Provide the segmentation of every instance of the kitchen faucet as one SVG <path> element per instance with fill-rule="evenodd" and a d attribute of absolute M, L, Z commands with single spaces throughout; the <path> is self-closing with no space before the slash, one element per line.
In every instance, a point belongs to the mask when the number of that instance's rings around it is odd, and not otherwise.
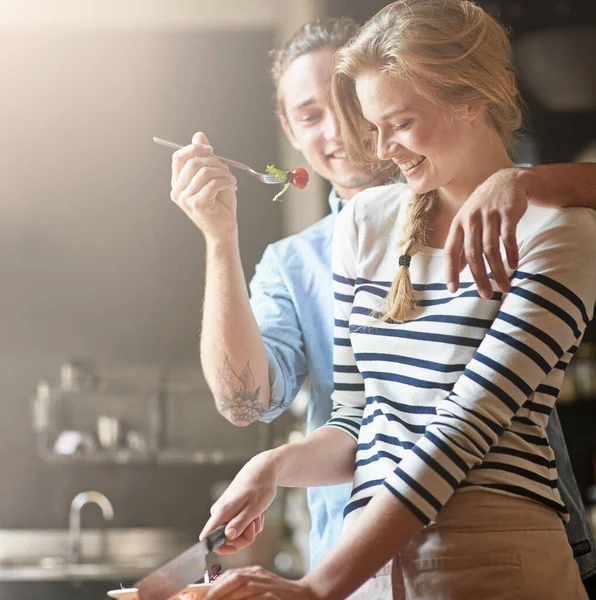
<path fill-rule="evenodd" d="M 81 554 L 81 510 L 87 504 L 93 503 L 99 506 L 101 509 L 105 520 L 112 520 L 114 516 L 113 506 L 105 495 L 96 491 L 86 491 L 76 495 L 70 506 L 69 523 L 68 548 L 67 553 L 69 563 L 79 563 Z"/>

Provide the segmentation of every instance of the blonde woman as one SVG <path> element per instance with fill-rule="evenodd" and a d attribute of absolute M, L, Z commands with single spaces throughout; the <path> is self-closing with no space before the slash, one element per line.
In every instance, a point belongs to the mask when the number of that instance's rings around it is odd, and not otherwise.
<path fill-rule="evenodd" d="M 479 599 L 587 599 L 564 529 L 568 514 L 558 492 L 555 458 L 544 431 L 567 365 L 593 312 L 596 290 L 591 264 L 596 248 L 596 215 L 587 210 L 530 208 L 518 225 L 519 260 L 508 291 L 483 298 L 464 270 L 459 292 L 451 294 L 443 282 L 443 247 L 454 215 L 476 188 L 490 176 L 512 165 L 506 149 L 521 120 L 508 40 L 502 28 L 477 6 L 463 0 L 402 0 L 383 9 L 338 54 L 333 83 L 334 98 L 349 155 L 356 160 L 397 165 L 408 182 L 362 192 L 337 218 L 333 254 L 335 289 L 334 413 L 327 425 L 304 440 L 258 456 L 245 466 L 212 511 L 213 515 L 203 534 L 225 520 L 232 539 L 268 507 L 278 486 L 323 485 L 353 480 L 353 491 L 345 510 L 345 536 L 319 565 L 298 582 L 288 582 L 259 568 L 229 571 L 205 598 L 344 599 L 381 569 L 381 575 L 361 589 L 362 599 L 376 596 L 375 582 L 390 579 L 393 599 Z"/>

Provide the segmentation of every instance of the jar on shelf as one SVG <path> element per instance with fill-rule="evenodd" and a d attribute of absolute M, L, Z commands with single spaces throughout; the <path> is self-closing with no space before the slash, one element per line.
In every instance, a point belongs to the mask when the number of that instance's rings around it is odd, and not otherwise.
<path fill-rule="evenodd" d="M 573 359 L 567 367 L 557 398 L 557 404 L 569 404 L 574 402 L 577 398 L 577 394 L 575 378 L 575 362 Z"/>
<path fill-rule="evenodd" d="M 573 360 L 576 390 L 578 397 L 584 399 L 592 399 L 596 400 L 596 344 L 592 342 L 584 342 L 579 347 Z"/>
<path fill-rule="evenodd" d="M 60 369 L 60 386 L 63 391 L 70 392 L 74 392 L 97 387 L 99 380 L 94 362 L 89 359 L 76 359 L 63 364 Z"/>

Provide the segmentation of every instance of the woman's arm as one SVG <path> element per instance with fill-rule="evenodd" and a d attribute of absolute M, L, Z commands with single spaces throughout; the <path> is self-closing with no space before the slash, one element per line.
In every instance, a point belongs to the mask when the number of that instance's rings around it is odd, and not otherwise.
<path fill-rule="evenodd" d="M 283 600 L 340 600 L 348 596 L 396 555 L 395 547 L 404 547 L 424 526 L 404 505 L 399 503 L 388 491 L 381 489 L 375 495 L 363 513 L 342 537 L 321 563 L 299 581 L 288 581 L 259 567 L 248 567 L 225 572 L 208 593 L 204 600 L 224 600 L 229 597 L 276 598 Z M 233 596 L 234 593 L 247 595 Z"/>
<path fill-rule="evenodd" d="M 277 485 L 283 487 L 314 487 L 341 484 L 353 481 L 354 472 L 356 443 L 353 438 L 337 429 L 329 427 L 322 427 L 299 442 L 285 445 L 271 451 L 271 459 L 274 463 L 277 475 Z"/>
<path fill-rule="evenodd" d="M 457 291 L 459 284 L 459 273 L 468 263 L 482 297 L 490 297 L 492 292 L 484 261 L 485 257 L 500 289 L 505 293 L 510 288 L 498 242 L 502 239 L 510 268 L 516 268 L 518 260 L 516 233 L 517 224 L 526 211 L 528 202 L 548 207 L 586 207 L 596 210 L 596 163 L 546 165 L 529 168 L 512 168 L 499 171 L 479 186 L 453 219 L 445 249 L 445 279 L 451 292 Z"/>
<path fill-rule="evenodd" d="M 381 488 L 375 495 L 361 514 L 348 529 L 334 548 L 319 565 L 304 577 L 303 582 L 310 589 L 314 590 L 319 598 L 332 600 L 345 598 L 355 590 L 393 558 L 424 528 L 424 524 L 401 502 L 396 500 L 395 496 L 385 488 Z"/>
<path fill-rule="evenodd" d="M 247 543 L 233 544 L 234 539 L 243 537 L 248 539 L 251 544 L 254 539 L 253 525 L 268 508 L 275 497 L 278 487 L 306 487 L 332 485 L 351 481 L 353 477 L 356 444 L 352 437 L 335 428 L 325 427 L 314 432 L 303 440 L 260 453 L 253 458 L 241 469 L 227 489 L 211 508 L 211 515 L 200 535 L 201 540 L 222 524 L 227 523 L 225 534 L 230 543 L 220 548 L 220 553 L 228 553 L 244 547 Z"/>

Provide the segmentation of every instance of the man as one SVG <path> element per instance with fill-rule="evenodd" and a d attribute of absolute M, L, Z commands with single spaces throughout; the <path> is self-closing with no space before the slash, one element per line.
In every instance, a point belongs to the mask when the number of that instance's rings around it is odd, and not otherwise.
<path fill-rule="evenodd" d="M 356 24 L 346 19 L 307 23 L 275 55 L 273 74 L 276 83 L 280 123 L 290 142 L 317 173 L 329 180 L 333 187 L 329 200 L 332 213 L 306 230 L 269 246 L 256 270 L 249 297 L 239 255 L 236 213 L 236 180 L 225 166 L 212 156 L 213 151 L 203 133 L 194 135 L 192 144 L 173 154 L 172 198 L 206 235 L 207 271 L 201 349 L 202 366 L 220 413 L 237 426 L 245 426 L 257 420 L 270 422 L 289 407 L 308 374 L 311 393 L 307 427 L 309 432 L 324 424 L 331 413 L 333 325 L 333 305 L 331 267 L 331 239 L 335 218 L 344 203 L 365 188 L 386 183 L 387 176 L 351 162 L 345 157 L 329 91 L 334 52 L 356 32 Z M 553 205 L 596 205 L 594 186 L 596 171 L 577 173 L 573 169 L 582 165 L 561 165 L 536 169 L 512 169 L 501 172 L 480 186 L 453 223 L 447 249 L 450 289 L 456 289 L 459 269 L 467 259 L 484 295 L 487 289 L 484 253 L 501 289 L 509 285 L 501 260 L 495 254 L 500 235 L 505 240 L 510 263 L 515 257 L 513 230 L 537 191 L 539 201 Z M 579 554 L 578 561 L 584 577 L 596 572 L 594 548 L 556 414 L 552 415 L 549 427 L 560 470 L 561 492 L 573 516 L 568 534 Z M 312 519 L 311 544 L 311 566 L 321 559 L 341 533 L 343 509 L 349 496 L 350 485 L 308 489 L 308 499 Z M 250 543 L 262 527 L 262 517 L 240 538 L 227 546 L 230 551 Z M 561 190 L 556 196 L 547 191 L 551 189 Z M 581 181 L 568 181 L 576 175 Z"/>

